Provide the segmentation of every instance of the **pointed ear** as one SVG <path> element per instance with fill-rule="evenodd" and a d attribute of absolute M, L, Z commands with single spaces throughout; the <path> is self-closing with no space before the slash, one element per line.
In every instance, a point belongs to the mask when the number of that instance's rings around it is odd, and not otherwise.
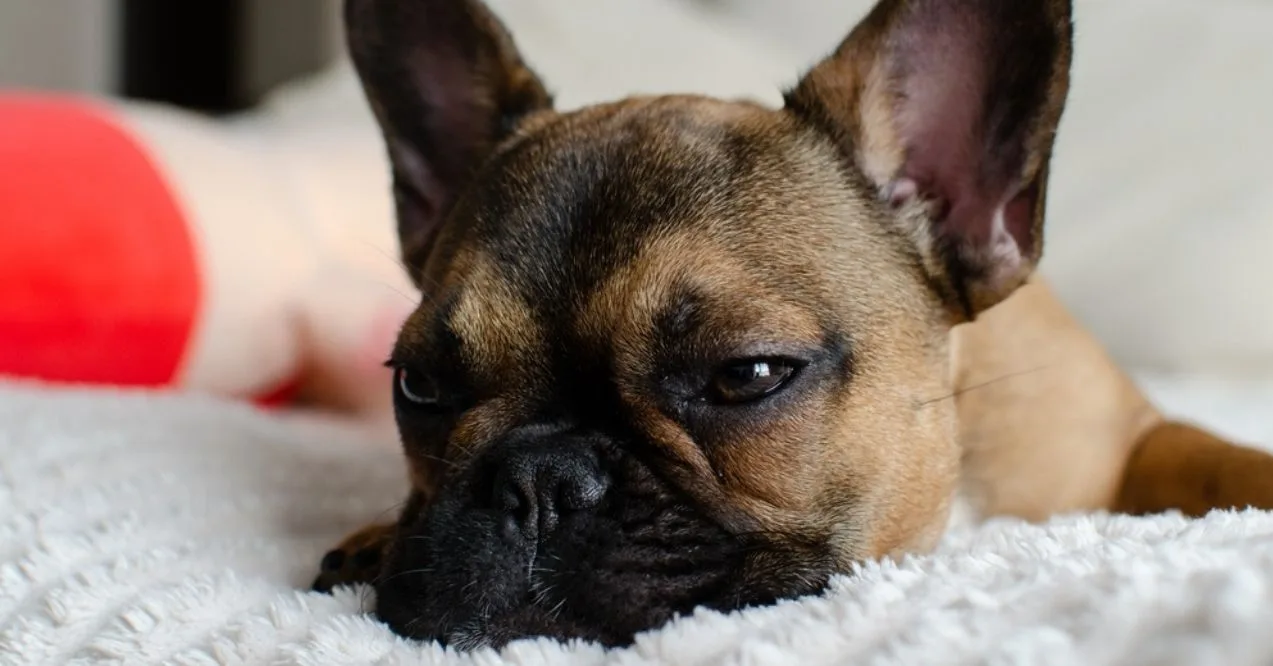
<path fill-rule="evenodd" d="M 524 64 L 507 30 L 479 0 L 345 0 L 345 22 L 348 47 L 364 91 L 382 131 L 391 162 L 401 250 L 412 279 L 419 285 L 419 272 L 450 209 L 494 147 L 511 133 L 520 119 L 536 111 L 551 109 L 553 101 L 538 77 Z"/>
<path fill-rule="evenodd" d="M 829 136 L 876 189 L 876 194 L 896 211 L 893 218 L 914 241 L 926 270 L 957 317 L 969 318 L 1007 297 L 1028 278 L 1041 256 L 1048 164 L 1068 89 L 1071 54 L 1071 9 L 1069 0 L 882 0 L 831 56 L 811 70 L 786 97 L 788 109 Z"/>

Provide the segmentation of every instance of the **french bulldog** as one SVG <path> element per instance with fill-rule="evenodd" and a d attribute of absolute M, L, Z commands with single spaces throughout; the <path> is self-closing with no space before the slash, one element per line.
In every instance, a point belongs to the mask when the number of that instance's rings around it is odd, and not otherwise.
<path fill-rule="evenodd" d="M 1273 457 L 1162 416 L 1035 274 L 1042 251 L 1049 164 L 1069 85 L 1073 13 L 1069 0 L 882 0 L 833 52 L 786 93 L 783 108 L 686 95 L 637 97 L 561 113 L 496 16 L 477 0 L 346 0 L 349 51 L 388 149 L 403 261 L 423 296 L 392 351 L 396 413 L 412 489 L 396 522 L 361 529 L 323 559 L 316 589 L 361 582 L 375 586 L 375 614 L 399 635 L 469 649 L 537 635 L 617 646 L 696 607 L 730 610 L 815 593 L 858 561 L 932 549 L 958 510 L 970 518 L 1010 515 L 1036 521 L 1061 512 L 1108 510 L 1135 514 L 1273 506 Z"/>

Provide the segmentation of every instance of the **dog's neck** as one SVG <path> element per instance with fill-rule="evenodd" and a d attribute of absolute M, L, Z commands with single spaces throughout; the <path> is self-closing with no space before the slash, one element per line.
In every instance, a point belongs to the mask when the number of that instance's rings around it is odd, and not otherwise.
<path fill-rule="evenodd" d="M 1056 512 L 1094 510 L 1108 507 L 1117 492 L 1128 450 L 1162 418 L 1089 332 L 1066 311 L 1054 293 L 1037 277 L 1014 295 L 973 322 L 954 328 L 950 345 L 952 383 L 964 460 L 960 487 L 968 506 L 963 517 L 1009 513 L 1037 520 Z"/>

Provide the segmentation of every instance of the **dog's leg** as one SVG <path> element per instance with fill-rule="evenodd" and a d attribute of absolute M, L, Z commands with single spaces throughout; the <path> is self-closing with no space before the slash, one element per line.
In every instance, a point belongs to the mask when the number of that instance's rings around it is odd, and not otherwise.
<path fill-rule="evenodd" d="M 1148 432 L 1132 451 L 1125 469 L 1119 494 L 1112 509 L 1121 513 L 1148 514 L 1177 509 L 1190 516 L 1201 516 L 1213 509 L 1273 508 L 1273 455 L 1234 444 L 1205 431 L 1182 423 L 1164 422 Z"/>
<path fill-rule="evenodd" d="M 397 527 L 396 523 L 374 524 L 359 530 L 345 538 L 337 547 L 326 554 L 320 565 L 320 572 L 311 587 L 316 591 L 327 592 L 338 586 L 373 583 L 379 574 L 385 548 L 388 546 Z"/>

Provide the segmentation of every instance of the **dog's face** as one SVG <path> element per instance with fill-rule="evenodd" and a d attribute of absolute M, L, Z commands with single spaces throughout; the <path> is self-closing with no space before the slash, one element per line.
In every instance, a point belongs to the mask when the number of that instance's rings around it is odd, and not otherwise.
<path fill-rule="evenodd" d="M 1047 165 L 1069 78 L 1069 5 L 1063 0 L 886 0 L 789 94 L 783 110 L 695 97 L 641 98 L 560 114 L 495 17 L 474 0 L 348 0 L 346 15 L 352 55 L 391 154 L 404 259 L 424 298 L 404 327 L 393 355 L 398 421 L 414 484 L 377 588 L 377 614 L 400 634 L 470 647 L 537 635 L 589 638 L 616 645 L 699 605 L 726 610 L 816 591 L 856 560 L 929 547 L 943 530 L 959 463 L 947 373 L 949 328 L 1005 298 L 1026 279 L 1040 254 Z"/>

